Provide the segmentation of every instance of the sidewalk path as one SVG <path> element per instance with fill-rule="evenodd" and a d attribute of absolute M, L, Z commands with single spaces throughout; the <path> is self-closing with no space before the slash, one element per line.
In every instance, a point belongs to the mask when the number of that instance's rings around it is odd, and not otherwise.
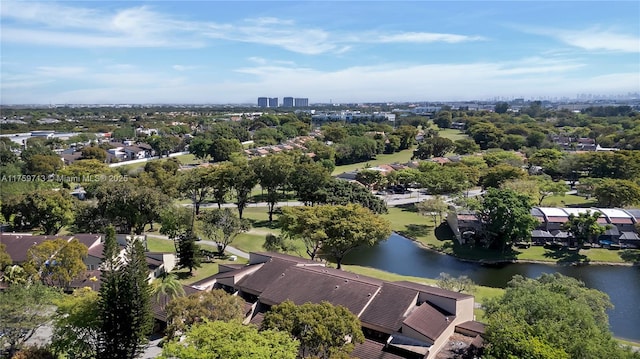
<path fill-rule="evenodd" d="M 236 248 L 231 246 L 227 246 L 225 250 L 225 251 L 230 253 L 238 257 L 249 259 L 249 254 Z M 172 241 L 167 236 L 155 234 L 148 234 L 147 232 L 146 236 L 149 237 L 157 238 L 169 241 Z M 203 240 L 202 241 L 198 241 L 198 243 L 204 244 L 212 246 L 217 247 L 217 242 L 213 241 Z M 247 232 L 251 234 L 251 231 Z"/>

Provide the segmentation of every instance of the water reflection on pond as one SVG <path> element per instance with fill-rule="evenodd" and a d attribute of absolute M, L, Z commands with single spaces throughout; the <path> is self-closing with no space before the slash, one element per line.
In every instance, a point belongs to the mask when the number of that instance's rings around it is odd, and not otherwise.
<path fill-rule="evenodd" d="M 393 233 L 390 238 L 376 247 L 356 250 L 345 258 L 344 264 L 353 264 L 367 266 L 398 274 L 430 278 L 435 278 L 443 271 L 453 276 L 466 275 L 482 286 L 503 287 L 516 274 L 533 278 L 537 277 L 544 273 L 558 272 L 565 275 L 574 277 L 582 281 L 589 287 L 606 292 L 610 297 L 615 308 L 609 312 L 611 328 L 616 336 L 638 341 L 640 337 L 640 280 L 640 268 L 627 266 L 559 266 L 540 264 L 517 263 L 496 267 L 489 267 L 462 261 L 421 248 L 412 241 Z"/>

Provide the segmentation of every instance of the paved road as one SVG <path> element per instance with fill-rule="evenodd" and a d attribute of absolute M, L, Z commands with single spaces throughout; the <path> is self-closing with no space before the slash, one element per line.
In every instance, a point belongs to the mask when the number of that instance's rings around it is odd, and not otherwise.
<path fill-rule="evenodd" d="M 413 203 L 417 203 L 435 196 L 422 193 L 418 190 L 413 190 L 409 193 L 405 194 L 398 194 L 378 195 L 376 196 L 382 199 L 391 207 Z M 288 202 L 280 202 L 276 204 L 276 207 L 296 206 L 301 206 L 305 204 L 298 201 L 292 201 Z M 467 192 L 467 196 L 474 197 L 483 193 L 482 189 L 475 189 Z M 248 203 L 248 208 L 255 207 L 266 207 L 268 206 L 267 202 Z M 205 203 L 199 207 L 203 209 L 208 208 L 216 208 L 218 207 L 217 203 Z M 227 208 L 236 208 L 235 203 L 225 203 L 220 207 Z M 444 194 L 443 198 L 447 201 L 453 198 Z M 190 204 L 183 204 L 183 206 L 189 207 L 193 206 Z"/>

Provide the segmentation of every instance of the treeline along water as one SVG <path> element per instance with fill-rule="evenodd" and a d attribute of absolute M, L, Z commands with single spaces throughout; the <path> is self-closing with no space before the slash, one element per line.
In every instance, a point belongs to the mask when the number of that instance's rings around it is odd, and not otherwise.
<path fill-rule="evenodd" d="M 453 257 L 436 253 L 420 247 L 414 242 L 394 233 L 388 240 L 374 247 L 355 250 L 345 258 L 344 263 L 366 266 L 398 274 L 430 278 L 436 278 L 442 272 L 455 276 L 466 275 L 480 285 L 484 286 L 504 288 L 514 275 L 518 274 L 526 277 L 535 278 L 544 273 L 556 272 L 579 279 L 589 287 L 600 290 L 608 294 L 615 308 L 609 311 L 610 326 L 615 336 L 640 341 L 640 280 L 640 267 L 591 265 L 581 266 L 563 266 L 522 263 L 507 264 L 496 267 L 461 261 Z"/>

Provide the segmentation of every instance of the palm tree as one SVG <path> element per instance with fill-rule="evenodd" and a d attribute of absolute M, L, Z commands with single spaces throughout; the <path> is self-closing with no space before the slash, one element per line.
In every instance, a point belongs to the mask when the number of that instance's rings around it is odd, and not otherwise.
<path fill-rule="evenodd" d="M 182 285 L 175 274 L 163 272 L 160 277 L 156 278 L 152 284 L 152 292 L 158 304 L 162 298 L 164 301 L 163 306 L 165 306 L 170 300 L 180 296 L 184 296 L 185 292 Z"/>

